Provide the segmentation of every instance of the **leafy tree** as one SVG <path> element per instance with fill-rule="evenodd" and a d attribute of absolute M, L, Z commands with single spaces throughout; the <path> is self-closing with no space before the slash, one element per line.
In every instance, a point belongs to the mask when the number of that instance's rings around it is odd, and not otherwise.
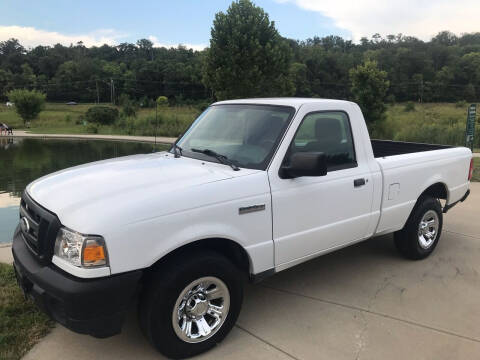
<path fill-rule="evenodd" d="M 135 101 L 130 98 L 127 94 L 122 94 L 119 98 L 118 102 L 122 109 L 122 112 L 124 116 L 129 117 L 136 117 L 138 106 Z"/>
<path fill-rule="evenodd" d="M 42 93 L 35 90 L 18 89 L 16 90 L 12 90 L 7 93 L 8 99 L 15 104 L 15 110 L 23 120 L 24 124 L 37 118 L 39 114 L 44 108 L 46 96 Z"/>
<path fill-rule="evenodd" d="M 210 48 L 206 55 L 205 74 L 204 78 L 206 85 L 210 87 L 218 99 L 250 97 L 291 95 L 294 89 L 289 74 L 292 53 L 288 44 L 279 34 L 275 27 L 274 22 L 270 21 L 268 14 L 261 8 L 256 6 L 249 0 L 239 0 L 232 3 L 226 13 L 220 12 L 216 14 L 211 32 Z"/>
<path fill-rule="evenodd" d="M 352 85 L 351 86 L 351 91 L 355 100 L 360 106 L 368 124 L 372 125 L 381 121 L 384 120 L 386 108 L 384 103 L 389 86 L 389 82 L 387 79 L 387 72 L 380 70 L 376 62 L 367 60 L 365 63 L 358 66 L 349 72 Z"/>

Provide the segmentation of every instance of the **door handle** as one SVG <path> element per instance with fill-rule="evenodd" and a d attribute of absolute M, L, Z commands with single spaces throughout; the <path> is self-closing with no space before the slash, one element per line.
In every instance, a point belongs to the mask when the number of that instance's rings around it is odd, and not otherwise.
<path fill-rule="evenodd" d="M 363 186 L 367 183 L 366 182 L 365 178 L 358 178 L 360 179 L 355 179 L 354 182 L 354 187 L 358 187 Z"/>

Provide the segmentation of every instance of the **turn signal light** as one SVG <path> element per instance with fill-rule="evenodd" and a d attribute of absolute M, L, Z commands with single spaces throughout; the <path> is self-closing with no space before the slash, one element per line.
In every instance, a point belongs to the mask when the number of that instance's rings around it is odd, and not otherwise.
<path fill-rule="evenodd" d="M 94 239 L 87 239 L 83 251 L 82 262 L 84 266 L 95 266 L 102 265 L 106 264 L 106 255 L 104 245 L 100 242 Z"/>

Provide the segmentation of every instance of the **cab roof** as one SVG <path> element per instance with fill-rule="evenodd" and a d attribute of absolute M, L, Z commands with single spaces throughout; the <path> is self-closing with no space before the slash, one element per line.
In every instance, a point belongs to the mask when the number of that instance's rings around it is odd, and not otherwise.
<path fill-rule="evenodd" d="M 303 98 L 287 97 L 279 98 L 261 98 L 241 99 L 221 101 L 215 103 L 212 105 L 235 104 L 251 104 L 268 105 L 272 105 L 291 106 L 297 109 L 305 104 L 317 103 L 326 105 L 327 104 L 342 104 L 344 105 L 353 103 L 343 100 L 328 99 L 312 98 Z"/>

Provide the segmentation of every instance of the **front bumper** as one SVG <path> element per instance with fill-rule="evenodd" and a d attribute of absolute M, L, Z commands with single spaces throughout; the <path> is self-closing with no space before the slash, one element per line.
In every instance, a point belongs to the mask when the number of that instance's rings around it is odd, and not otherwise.
<path fill-rule="evenodd" d="M 42 265 L 32 254 L 25 244 L 17 226 L 12 245 L 12 250 L 16 275 L 19 283 L 26 295 L 32 297 L 39 308 L 56 321 L 73 331 L 98 337 L 108 337 L 120 333 L 128 307 L 135 295 L 142 274 L 141 270 L 111 276 L 103 278 L 89 279 L 81 279 L 68 274 L 52 265 Z"/>

